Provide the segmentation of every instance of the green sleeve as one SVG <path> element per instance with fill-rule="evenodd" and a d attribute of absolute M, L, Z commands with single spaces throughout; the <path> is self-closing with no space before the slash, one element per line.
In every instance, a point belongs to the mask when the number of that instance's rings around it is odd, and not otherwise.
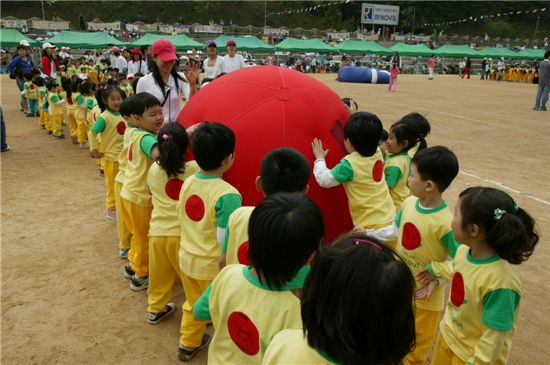
<path fill-rule="evenodd" d="M 82 95 L 78 95 L 75 100 L 78 105 L 81 105 L 85 103 L 84 97 Z"/>
<path fill-rule="evenodd" d="M 403 175 L 403 174 L 400 168 L 396 166 L 389 166 L 384 170 L 386 182 L 389 188 L 391 189 L 395 187 Z"/>
<path fill-rule="evenodd" d="M 339 164 L 336 165 L 331 171 L 331 173 L 334 178 L 337 182 L 342 183 L 353 180 L 353 171 L 352 167 L 348 161 L 344 159 L 342 159 Z"/>
<path fill-rule="evenodd" d="M 459 246 L 459 243 L 455 240 L 453 231 L 451 230 L 445 235 L 441 238 L 441 244 L 448 249 L 449 254 L 453 259 Z"/>
<path fill-rule="evenodd" d="M 399 210 L 396 215 L 395 218 L 395 225 L 398 227 L 400 227 L 400 224 L 403 212 L 402 210 Z"/>
<path fill-rule="evenodd" d="M 90 99 L 86 101 L 86 105 L 88 108 L 89 109 L 93 109 L 94 106 L 93 99 Z"/>
<path fill-rule="evenodd" d="M 54 103 L 58 102 L 59 100 L 60 102 L 60 99 L 58 95 L 56 94 L 54 94 L 51 98 L 51 102 Z"/>
<path fill-rule="evenodd" d="M 104 131 L 106 127 L 106 122 L 103 117 L 99 116 L 96 120 L 94 124 L 91 129 L 91 131 L 97 134 L 98 133 L 100 133 Z"/>
<path fill-rule="evenodd" d="M 220 197 L 216 203 L 215 207 L 216 213 L 216 222 L 217 227 L 223 228 L 227 228 L 227 224 L 231 213 L 241 206 L 242 197 L 238 194 L 230 193 L 232 194 L 226 194 Z"/>
<path fill-rule="evenodd" d="M 206 290 L 199 298 L 195 303 L 193 307 L 193 313 L 195 318 L 206 321 L 211 320 L 209 305 L 209 299 L 211 291 L 212 285 L 211 283 Z"/>
<path fill-rule="evenodd" d="M 30 91 L 29 86 L 30 85 L 24 84 L 24 88 L 23 88 L 25 92 L 29 92 Z"/>
<path fill-rule="evenodd" d="M 515 313 L 521 299 L 520 294 L 511 289 L 498 289 L 488 292 L 483 298 L 483 305 L 482 322 L 487 326 L 498 331 L 512 331 L 515 320 Z"/>
<path fill-rule="evenodd" d="M 230 234 L 230 232 L 229 225 L 226 230 L 224 240 L 221 247 L 222 252 L 225 254 L 227 253 L 228 242 Z"/>
<path fill-rule="evenodd" d="M 156 137 L 154 135 L 150 134 L 145 134 L 141 139 L 140 143 L 140 147 L 144 154 L 150 158 L 151 158 L 151 154 L 154 147 L 158 142 Z"/>

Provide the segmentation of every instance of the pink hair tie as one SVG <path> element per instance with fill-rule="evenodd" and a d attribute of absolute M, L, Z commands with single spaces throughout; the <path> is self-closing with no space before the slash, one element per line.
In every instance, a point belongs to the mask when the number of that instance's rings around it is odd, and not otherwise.
<path fill-rule="evenodd" d="M 354 242 L 355 244 L 364 243 L 368 244 L 375 248 L 379 250 L 382 250 L 382 247 L 379 245 L 369 240 L 363 239 L 354 239 Z"/>
<path fill-rule="evenodd" d="M 166 141 L 171 140 L 172 136 L 168 134 L 163 134 L 162 137 L 163 140 Z"/>

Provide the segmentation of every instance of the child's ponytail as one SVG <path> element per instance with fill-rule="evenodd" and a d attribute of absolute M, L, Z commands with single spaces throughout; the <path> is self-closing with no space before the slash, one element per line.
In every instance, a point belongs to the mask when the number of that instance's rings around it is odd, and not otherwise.
<path fill-rule="evenodd" d="M 176 176 L 184 172 L 185 162 L 184 157 L 188 148 L 188 136 L 184 127 L 177 123 L 169 123 L 160 130 L 157 136 L 159 153 L 158 160 L 159 165 L 164 169 L 169 177 Z"/>
<path fill-rule="evenodd" d="M 519 207 L 509 195 L 497 189 L 486 187 L 474 187 L 467 189 L 460 194 L 461 202 L 462 226 L 464 230 L 468 224 L 476 224 L 484 231 L 488 245 L 503 259 L 513 264 L 520 264 L 531 256 L 540 238 L 535 231 L 535 221 L 526 211 Z"/>
<path fill-rule="evenodd" d="M 396 138 L 397 142 L 401 143 L 407 141 L 407 145 L 403 148 L 402 152 L 408 151 L 416 145 L 418 144 L 418 151 L 426 148 L 427 144 L 425 140 L 424 135 L 419 132 L 419 128 L 415 124 L 398 121 L 391 126 L 391 130 Z"/>

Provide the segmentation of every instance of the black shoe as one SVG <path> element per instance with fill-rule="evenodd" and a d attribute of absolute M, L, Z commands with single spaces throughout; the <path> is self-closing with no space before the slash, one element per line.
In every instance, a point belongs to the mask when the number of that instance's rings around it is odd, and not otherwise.
<path fill-rule="evenodd" d="M 132 269 L 129 262 L 124 267 L 124 274 L 123 274 L 126 279 L 131 279 L 135 274 L 135 273 Z"/>
<path fill-rule="evenodd" d="M 178 352 L 177 356 L 179 360 L 184 361 L 188 361 L 192 359 L 197 352 L 206 347 L 209 345 L 211 338 L 206 332 L 203 336 L 202 341 L 200 346 L 195 348 L 188 348 L 180 344 L 178 347 Z"/>
<path fill-rule="evenodd" d="M 148 323 L 154 325 L 158 324 L 162 319 L 166 318 L 172 314 L 173 314 L 176 309 L 175 304 L 173 303 L 168 303 L 167 306 L 166 311 L 162 312 L 154 313 L 149 313 Z"/>
<path fill-rule="evenodd" d="M 148 276 L 143 277 L 139 277 L 135 275 L 131 278 L 130 289 L 134 291 L 139 291 L 146 290 L 148 287 Z"/>
<path fill-rule="evenodd" d="M 62 134 L 58 136 L 53 136 L 58 139 L 63 139 L 66 137 Z"/>

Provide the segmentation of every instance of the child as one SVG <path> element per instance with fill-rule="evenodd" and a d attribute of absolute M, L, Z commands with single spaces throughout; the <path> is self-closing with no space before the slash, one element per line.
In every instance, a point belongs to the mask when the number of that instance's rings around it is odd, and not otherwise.
<path fill-rule="evenodd" d="M 103 113 L 101 113 L 88 133 L 88 139 L 90 143 L 90 149 L 93 157 L 102 158 L 106 189 L 106 215 L 108 219 L 116 220 L 116 216 L 114 192 L 114 182 L 118 169 L 118 156 L 122 148 L 123 137 L 126 124 L 119 111 L 121 103 L 125 97 L 124 92 L 117 87 L 107 86 L 106 88 L 97 90 L 96 99 Z M 97 141 L 97 134 L 101 134 L 101 151 L 98 150 Z"/>
<path fill-rule="evenodd" d="M 390 68 L 390 79 L 388 89 L 388 91 L 393 92 L 397 91 L 396 90 L 397 82 L 397 78 L 399 74 L 399 66 L 398 68 L 397 64 L 392 64 Z"/>
<path fill-rule="evenodd" d="M 128 254 L 129 263 L 124 267 L 124 275 L 131 278 L 130 289 L 136 291 L 145 290 L 148 286 L 149 254 L 149 242 L 148 235 L 152 209 L 151 194 L 147 186 L 147 174 L 151 164 L 158 158 L 158 151 L 156 134 L 163 124 L 163 114 L 162 107 L 158 99 L 146 92 L 135 95 L 131 106 L 131 114 L 135 129 L 129 137 L 128 158 L 121 195 L 121 200 L 125 222 L 132 236 L 131 243 L 131 248 Z"/>
<path fill-rule="evenodd" d="M 64 114 L 64 108 L 65 100 L 61 98 L 59 94 L 61 90 L 61 88 L 56 79 L 50 79 L 47 84 L 47 90 L 48 112 L 50 116 L 50 122 L 51 134 L 56 138 L 61 139 L 65 138 L 62 130 L 62 126 Z"/>
<path fill-rule="evenodd" d="M 121 76 L 119 81 L 120 87 L 121 89 L 125 91 L 127 95 L 131 96 L 134 94 L 133 89 L 127 78 L 123 76 Z M 132 81 L 134 78 L 134 76 L 132 75 L 128 75 L 128 78 L 131 76 L 132 76 Z"/>
<path fill-rule="evenodd" d="M 358 105 L 356 101 L 354 99 L 345 97 L 347 98 L 342 98 L 342 100 L 350 113 L 350 115 L 353 114 L 358 111 Z"/>
<path fill-rule="evenodd" d="M 39 119 L 39 123 L 42 129 L 46 129 L 47 120 L 49 119 L 49 115 L 47 111 L 43 107 L 44 103 L 46 99 L 46 91 L 45 82 L 42 77 L 37 77 L 34 82 L 37 87 L 38 101 L 38 105 L 40 118 Z"/>
<path fill-rule="evenodd" d="M 453 260 L 445 263 L 433 263 L 418 275 L 423 284 L 431 281 L 433 276 L 452 280 L 450 299 L 440 326 L 440 331 L 435 348 L 432 363 L 437 364 L 463 363 L 472 364 L 505 364 L 509 354 L 521 297 L 521 283 L 509 264 L 518 265 L 529 258 L 538 242 L 539 238 L 534 229 L 535 222 L 531 216 L 525 211 L 505 192 L 493 188 L 481 187 L 466 188 L 460 195 L 455 210 L 452 226 L 456 239 L 461 243 Z"/>
<path fill-rule="evenodd" d="M 399 121 L 392 125 L 388 134 L 387 144 L 389 155 L 387 161 L 385 161 L 385 179 L 389 189 L 396 211 L 399 211 L 403 202 L 410 194 L 409 188 L 407 186 L 407 180 L 410 170 L 411 159 L 408 154 L 411 148 L 417 146 L 417 151 L 426 148 L 426 143 L 415 124 Z"/>
<path fill-rule="evenodd" d="M 388 153 L 387 138 L 388 140 L 388 132 L 384 129 L 383 129 L 380 137 L 378 145 L 383 155 L 383 159 L 384 163 L 387 161 Z"/>
<path fill-rule="evenodd" d="M 27 99 L 28 107 L 27 117 L 32 117 L 39 116 L 38 99 L 38 88 L 33 81 L 33 74 L 29 72 L 22 75 L 25 80 L 23 87 L 23 91 L 20 93 Z"/>
<path fill-rule="evenodd" d="M 178 257 L 180 248 L 181 232 L 176 206 L 179 199 L 182 184 L 188 177 L 198 172 L 199 168 L 195 161 L 185 162 L 184 158 L 187 151 L 189 138 L 185 129 L 179 123 L 169 123 L 160 130 L 157 137 L 157 144 L 159 152 L 158 160 L 150 166 L 147 183 L 152 195 L 153 210 L 151 216 L 149 235 L 149 269 L 148 306 L 147 310 L 149 314 L 148 323 L 155 325 L 175 311 L 175 303 L 169 303 L 176 279 L 182 280 Z"/>
<path fill-rule="evenodd" d="M 194 311 L 197 317 L 206 320 L 211 319 L 215 330 L 208 356 L 208 364 L 260 364 L 268 344 L 276 333 L 286 328 L 301 330 L 300 303 L 296 291 L 303 287 L 303 278 L 300 273 L 309 263 L 319 249 L 323 235 L 323 219 L 319 208 L 304 193 L 277 193 L 267 196 L 254 210 L 250 218 L 249 231 L 250 258 L 251 266 L 229 265 L 220 272 L 208 289 L 195 304 Z"/>
<path fill-rule="evenodd" d="M 458 173 L 459 165 L 456 156 L 446 147 L 436 146 L 419 151 L 413 159 L 408 183 L 412 196 L 406 199 L 396 217 L 396 224 L 399 228 L 397 251 L 414 274 L 429 263 L 433 261 L 444 261 L 448 255 L 453 256 L 456 250 L 456 246 L 451 227 L 452 215 L 442 197 L 442 193 L 446 190 Z M 437 326 L 444 303 L 444 287 L 438 287 L 430 298 L 422 298 L 421 292 L 417 293 L 415 316 L 416 326 L 416 344 L 414 349 L 404 360 L 404 364 L 408 365 L 412 364 L 423 365 L 426 361 L 436 332 Z"/>
<path fill-rule="evenodd" d="M 307 159 L 299 152 L 290 148 L 285 147 L 273 150 L 264 157 L 261 164 L 260 175 L 256 179 L 256 188 L 266 196 L 279 192 L 307 192 L 308 188 L 307 184 L 310 174 L 310 168 Z M 229 218 L 228 225 L 222 250 L 222 268 L 225 264 L 233 264 L 237 263 L 249 265 L 248 254 L 248 225 L 250 217 L 254 207 L 241 207 L 234 211 Z"/>
<path fill-rule="evenodd" d="M 89 148 L 87 141 L 88 130 L 87 123 L 88 114 L 93 107 L 93 102 L 95 91 L 95 83 L 85 80 L 77 84 L 78 90 L 74 96 L 75 104 L 78 105 L 74 114 L 77 125 L 77 140 L 81 149 L 85 149 Z"/>
<path fill-rule="evenodd" d="M 329 152 L 323 149 L 322 142 L 315 138 L 312 144 L 313 152 L 316 159 L 314 163 L 314 177 L 321 187 L 329 188 L 342 184 L 346 192 L 351 217 L 355 228 L 368 230 L 370 234 L 389 244 L 395 245 L 395 228 L 393 223 L 395 215 L 395 209 L 387 186 L 384 178 L 383 157 L 378 145 L 383 128 L 380 120 L 376 115 L 366 112 L 358 112 L 351 116 L 344 129 L 344 142 L 346 150 L 349 154 L 342 159 L 335 167 L 329 170 L 324 159 Z"/>
<path fill-rule="evenodd" d="M 67 61 L 67 73 L 69 77 L 76 76 L 78 76 L 77 68 L 75 66 L 73 60 L 69 59 Z"/>
<path fill-rule="evenodd" d="M 189 360 L 199 350 L 208 344 L 209 336 L 204 333 L 206 323 L 193 318 L 193 305 L 207 288 L 218 273 L 221 253 L 220 247 L 223 243 L 230 214 L 241 205 L 241 196 L 235 188 L 222 179 L 224 173 L 230 169 L 234 160 L 235 136 L 232 130 L 223 124 L 204 122 L 197 130 L 192 141 L 192 152 L 200 168 L 200 172 L 186 179 L 181 190 L 178 206 L 178 214 L 181 226 L 180 259 L 180 267 L 186 298 L 183 308 L 180 343 L 177 356 L 182 360 Z"/>
<path fill-rule="evenodd" d="M 73 92 L 75 92 L 78 86 L 77 82 L 72 82 L 70 78 L 65 76 L 61 78 L 61 83 L 66 95 L 66 121 L 69 128 L 71 138 L 73 144 L 78 144 L 77 133 L 77 123 L 75 115 L 78 107 L 73 97 Z"/>
<path fill-rule="evenodd" d="M 431 131 L 431 127 L 429 121 L 421 114 L 417 112 L 412 112 L 400 118 L 400 122 L 408 123 L 412 123 L 417 127 L 419 136 L 420 136 L 424 139 L 429 135 Z M 412 159 L 418 150 L 421 142 L 419 140 L 415 145 L 408 150 L 409 157 Z"/>
<path fill-rule="evenodd" d="M 301 314 L 303 329 L 285 329 L 274 336 L 267 349 L 262 364 L 268 365 L 283 364 L 346 364 L 353 365 L 376 364 L 398 364 L 413 347 L 415 337 L 413 304 L 414 288 L 414 279 L 408 267 L 395 252 L 374 238 L 355 232 L 340 237 L 332 245 L 323 247 L 320 254 L 313 260 L 310 275 L 303 290 L 301 305 Z"/>

